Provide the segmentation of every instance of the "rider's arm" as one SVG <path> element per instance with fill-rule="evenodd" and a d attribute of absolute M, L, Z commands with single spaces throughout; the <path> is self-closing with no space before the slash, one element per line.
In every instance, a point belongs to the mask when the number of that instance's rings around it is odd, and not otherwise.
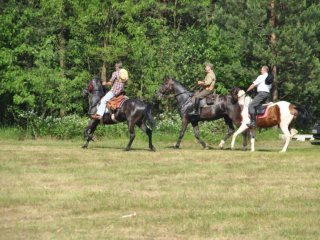
<path fill-rule="evenodd" d="M 203 86 L 204 85 L 204 81 L 198 81 L 198 85 Z"/>
<path fill-rule="evenodd" d="M 199 81 L 198 84 L 200 85 L 201 83 L 201 85 L 206 87 L 209 86 L 214 82 L 215 82 L 215 76 L 213 72 L 210 72 L 209 74 L 208 72 L 204 80 L 202 81 Z M 200 82 L 200 84 L 199 83 Z"/>
<path fill-rule="evenodd" d="M 253 83 L 252 83 L 247 90 L 247 92 L 248 92 L 255 88 L 255 84 Z"/>
<path fill-rule="evenodd" d="M 112 82 L 110 81 L 108 82 L 103 82 L 102 85 L 105 86 L 112 86 Z"/>

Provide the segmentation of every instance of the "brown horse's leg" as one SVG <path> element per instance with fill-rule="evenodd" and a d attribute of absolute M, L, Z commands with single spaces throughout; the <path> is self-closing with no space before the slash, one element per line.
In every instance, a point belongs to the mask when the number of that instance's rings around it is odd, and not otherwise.
<path fill-rule="evenodd" d="M 228 128 L 228 131 L 225 136 L 223 140 L 222 139 L 219 145 L 220 148 L 224 148 L 223 147 L 228 138 L 233 134 L 235 129 L 234 128 L 232 120 L 228 117 L 224 117 L 224 120 Z"/>
<path fill-rule="evenodd" d="M 176 145 L 175 144 L 174 148 L 178 149 L 180 146 L 182 139 L 184 136 L 186 130 L 189 123 L 189 122 L 185 116 L 183 119 L 182 117 L 182 125 L 179 135 Z"/>
<path fill-rule="evenodd" d="M 209 148 L 207 144 L 202 140 L 200 138 L 199 129 L 198 122 L 194 122 L 190 123 L 192 124 L 194 132 L 194 134 L 196 138 L 203 147 L 204 149 L 208 149 Z"/>
<path fill-rule="evenodd" d="M 246 151 L 247 150 L 247 146 L 248 134 L 248 130 L 244 131 L 242 134 L 243 138 L 243 142 L 242 147 L 243 147 L 243 151 Z"/>

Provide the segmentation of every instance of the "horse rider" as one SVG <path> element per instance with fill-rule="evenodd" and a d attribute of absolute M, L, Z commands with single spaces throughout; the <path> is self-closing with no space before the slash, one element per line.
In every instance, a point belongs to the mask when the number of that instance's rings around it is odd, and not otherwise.
<path fill-rule="evenodd" d="M 204 80 L 202 81 L 198 81 L 197 83 L 201 88 L 200 90 L 195 92 L 194 97 L 194 108 L 190 115 L 197 116 L 199 116 L 200 112 L 200 100 L 213 93 L 216 80 L 216 77 L 213 71 L 213 65 L 210 63 L 205 63 L 205 69 L 206 75 Z"/>
<path fill-rule="evenodd" d="M 265 81 L 268 76 L 269 68 L 266 66 L 262 66 L 260 70 L 261 74 L 257 78 L 249 87 L 246 92 L 248 93 L 250 91 L 256 87 L 257 87 L 257 90 L 258 94 L 257 94 L 249 105 L 249 113 L 251 121 L 248 125 L 248 127 L 253 128 L 257 127 L 256 126 L 256 110 L 258 106 L 259 106 L 267 100 L 270 96 L 271 84 L 269 85 L 266 84 Z"/>
<path fill-rule="evenodd" d="M 106 105 L 108 101 L 112 99 L 114 97 L 119 95 L 124 92 L 124 89 L 126 82 L 123 82 L 120 78 L 120 72 L 122 68 L 122 62 L 120 61 L 115 64 L 115 69 L 109 82 L 102 82 L 103 86 L 112 86 L 110 91 L 107 92 L 105 96 L 101 99 L 97 112 L 92 118 L 95 119 L 102 119 L 106 109 Z"/>

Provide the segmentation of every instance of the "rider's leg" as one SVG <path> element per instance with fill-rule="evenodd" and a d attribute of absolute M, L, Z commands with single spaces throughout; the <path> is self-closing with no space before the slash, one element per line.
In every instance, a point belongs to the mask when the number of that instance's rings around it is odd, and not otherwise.
<path fill-rule="evenodd" d="M 256 108 L 260 105 L 261 99 L 259 95 L 259 93 L 252 101 L 249 105 L 249 109 L 248 109 L 249 111 L 250 119 L 251 121 L 249 125 L 248 123 L 248 127 L 252 127 L 252 128 L 256 127 Z"/>
<path fill-rule="evenodd" d="M 196 92 L 194 96 L 195 98 L 194 106 L 194 110 L 189 114 L 191 115 L 196 115 L 196 116 L 200 115 L 200 100 L 204 98 L 213 92 L 208 90 L 207 90 L 203 90 L 199 92 Z"/>
<path fill-rule="evenodd" d="M 257 107 L 261 105 L 267 98 L 268 100 L 268 98 L 270 94 L 266 92 L 259 92 L 249 105 L 249 112 L 251 120 L 251 122 L 248 126 L 252 128 L 256 127 L 256 111 Z"/>
<path fill-rule="evenodd" d="M 104 114 L 106 107 L 107 102 L 112 98 L 115 96 L 113 92 L 111 91 L 109 91 L 101 100 L 100 104 L 97 111 L 98 118 L 101 118 Z"/>

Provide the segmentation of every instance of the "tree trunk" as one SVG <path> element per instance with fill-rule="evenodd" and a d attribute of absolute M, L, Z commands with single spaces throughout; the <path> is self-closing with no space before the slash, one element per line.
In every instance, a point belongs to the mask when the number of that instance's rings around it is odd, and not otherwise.
<path fill-rule="evenodd" d="M 274 102 L 278 100 L 278 85 L 277 72 L 276 57 L 277 59 L 276 42 L 277 42 L 276 35 L 274 31 L 274 30 L 277 26 L 277 21 L 275 5 L 275 0 L 270 0 L 270 23 L 273 30 L 273 31 L 270 36 L 270 41 L 272 52 L 272 69 L 269 70 L 271 70 L 273 75 L 274 75 L 274 79 L 273 88 L 272 99 Z"/>
<path fill-rule="evenodd" d="M 101 72 L 101 80 L 104 82 L 108 81 L 107 80 L 107 65 L 105 60 L 103 60 L 103 62 Z M 107 43 L 105 39 L 104 38 L 103 47 L 105 48 L 107 47 Z"/>
<path fill-rule="evenodd" d="M 59 62 L 61 70 L 61 73 L 62 77 L 65 77 L 65 54 L 66 44 L 65 35 L 65 30 L 66 29 L 62 28 L 59 34 Z"/>
<path fill-rule="evenodd" d="M 59 63 L 61 71 L 61 74 L 62 78 L 65 78 L 65 62 L 66 44 L 65 33 L 65 29 L 63 26 L 59 34 Z M 60 110 L 60 117 L 64 117 L 66 114 L 66 109 L 63 107 L 61 107 Z M 65 94 L 67 93 L 63 92 L 65 93 L 62 93 L 62 98 L 66 99 Z"/>

